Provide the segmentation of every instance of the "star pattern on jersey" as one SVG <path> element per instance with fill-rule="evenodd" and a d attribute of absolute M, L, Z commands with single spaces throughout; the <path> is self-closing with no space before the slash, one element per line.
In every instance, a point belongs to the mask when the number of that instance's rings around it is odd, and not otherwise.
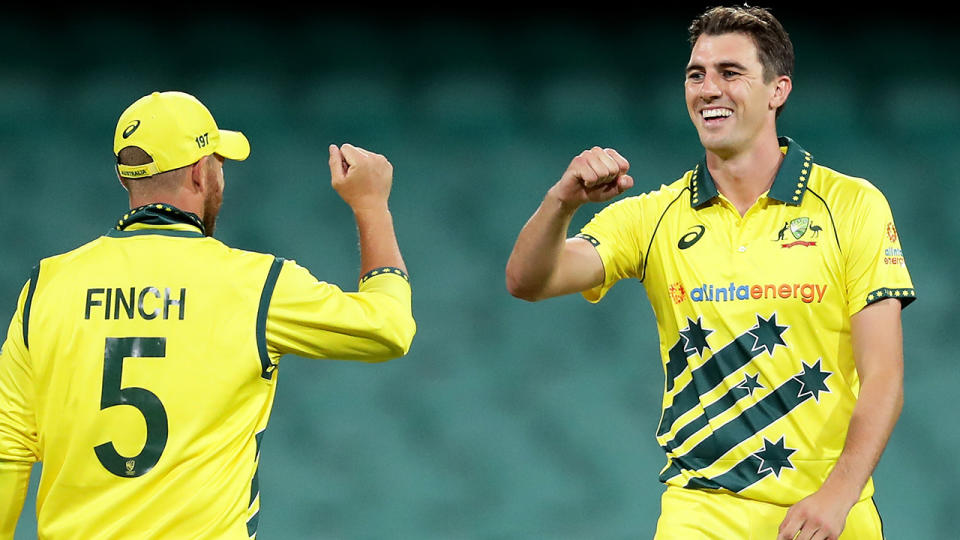
<path fill-rule="evenodd" d="M 738 384 L 735 388 L 746 390 L 752 396 L 754 390 L 758 388 L 765 388 L 762 384 L 758 382 L 759 373 L 752 376 L 745 373 L 744 376 L 744 380 Z"/>
<path fill-rule="evenodd" d="M 696 322 L 687 317 L 688 324 L 687 328 L 679 331 L 680 335 L 685 339 L 684 352 L 689 353 L 695 352 L 702 357 L 704 349 L 711 349 L 706 340 L 707 337 L 715 331 L 711 329 L 703 328 L 702 323 L 702 317 L 698 317 Z"/>
<path fill-rule="evenodd" d="M 830 393 L 830 390 L 824 381 L 833 373 L 821 369 L 821 358 L 813 365 L 807 365 L 806 362 L 802 362 L 804 371 L 793 378 L 801 382 L 801 388 L 798 393 L 798 397 L 803 398 L 811 394 L 818 403 L 820 391 Z"/>
<path fill-rule="evenodd" d="M 755 338 L 755 342 L 751 350 L 756 351 L 760 349 L 765 349 L 768 354 L 772 356 L 776 346 L 782 346 L 786 347 L 786 343 L 782 338 L 782 334 L 790 327 L 777 324 L 777 314 L 773 313 L 770 318 L 764 319 L 761 315 L 757 314 L 757 326 L 746 332 Z"/>
<path fill-rule="evenodd" d="M 781 438 L 775 443 L 764 437 L 764 447 L 751 455 L 761 460 L 758 469 L 758 474 L 762 475 L 768 471 L 773 472 L 778 479 L 783 468 L 796 469 L 788 458 L 798 450 L 786 447 L 785 442 L 785 437 L 781 435 Z"/>

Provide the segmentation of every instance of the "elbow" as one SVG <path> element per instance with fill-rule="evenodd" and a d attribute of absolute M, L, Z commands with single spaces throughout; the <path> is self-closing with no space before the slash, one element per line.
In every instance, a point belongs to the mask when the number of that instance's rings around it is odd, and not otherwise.
<path fill-rule="evenodd" d="M 543 299 L 540 289 L 522 281 L 515 273 L 512 273 L 508 267 L 506 275 L 506 286 L 507 290 L 513 297 L 530 302 L 535 302 Z"/>
<path fill-rule="evenodd" d="M 383 349 L 380 355 L 370 360 L 374 362 L 383 362 L 403 357 L 408 353 L 412 345 L 413 339 L 416 333 L 416 325 L 415 321 L 411 315 L 407 315 L 400 320 L 394 321 L 393 327 L 393 331 L 383 335 L 379 341 Z"/>

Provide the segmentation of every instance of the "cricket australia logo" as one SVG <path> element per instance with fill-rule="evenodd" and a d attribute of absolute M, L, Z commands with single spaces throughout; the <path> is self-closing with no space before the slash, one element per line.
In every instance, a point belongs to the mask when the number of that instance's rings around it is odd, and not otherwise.
<path fill-rule="evenodd" d="M 782 242 L 787 242 L 781 244 L 781 248 L 790 248 L 798 245 L 805 246 L 815 246 L 817 241 L 809 241 L 803 240 L 804 236 L 809 232 L 812 239 L 817 238 L 822 229 L 819 225 L 814 224 L 809 217 L 800 217 L 784 223 L 783 227 L 779 230 L 775 241 Z M 786 235 L 789 232 L 793 237 L 795 241 L 790 242 Z"/>

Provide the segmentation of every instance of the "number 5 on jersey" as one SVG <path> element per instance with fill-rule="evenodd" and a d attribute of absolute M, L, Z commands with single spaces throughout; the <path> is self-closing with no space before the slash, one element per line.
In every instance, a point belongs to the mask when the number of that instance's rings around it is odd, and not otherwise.
<path fill-rule="evenodd" d="M 166 338 L 154 337 L 127 337 L 123 338 L 105 338 L 104 366 L 100 410 L 121 405 L 129 405 L 138 409 L 144 417 L 146 425 L 146 440 L 143 448 L 137 456 L 128 457 L 120 456 L 111 440 L 93 448 L 101 464 L 112 474 L 122 477 L 139 477 L 151 470 L 158 462 L 167 442 L 168 432 L 167 415 L 161 402 L 155 394 L 146 389 L 138 387 L 121 388 L 123 366 L 126 358 L 161 358 L 165 356 Z"/>

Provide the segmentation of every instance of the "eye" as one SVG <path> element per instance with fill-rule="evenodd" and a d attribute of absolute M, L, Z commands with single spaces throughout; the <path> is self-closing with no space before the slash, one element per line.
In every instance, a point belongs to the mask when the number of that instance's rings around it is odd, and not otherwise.
<path fill-rule="evenodd" d="M 731 78 L 736 76 L 740 74 L 739 73 L 735 71 L 729 70 L 723 70 L 722 75 L 726 78 Z"/>
<path fill-rule="evenodd" d="M 691 72 L 687 74 L 687 79 L 691 81 L 698 82 L 702 80 L 703 78 L 703 73 L 701 72 Z"/>

